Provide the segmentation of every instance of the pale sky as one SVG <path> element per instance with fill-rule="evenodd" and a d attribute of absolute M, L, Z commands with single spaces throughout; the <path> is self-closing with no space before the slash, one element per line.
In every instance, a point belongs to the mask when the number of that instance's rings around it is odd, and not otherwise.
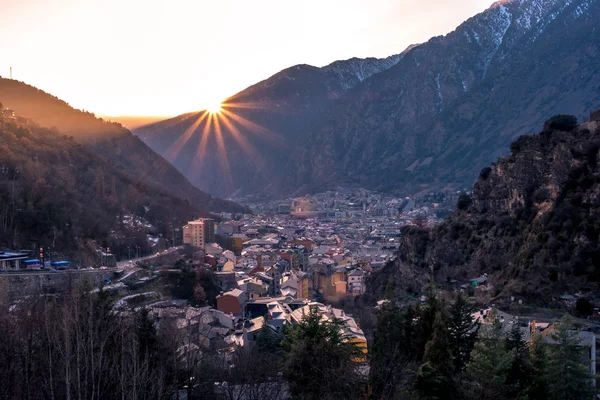
<path fill-rule="evenodd" d="M 401 52 L 410 44 L 423 42 L 434 36 L 448 33 L 465 20 L 490 6 L 493 0 L 166 0 L 0 0 L 0 76 L 9 77 L 9 67 L 13 65 L 13 77 L 51 93 L 78 108 L 104 115 L 155 115 L 168 116 L 204 109 L 285 68 L 300 63 L 322 66 L 336 60 L 354 57 L 384 57 Z"/>

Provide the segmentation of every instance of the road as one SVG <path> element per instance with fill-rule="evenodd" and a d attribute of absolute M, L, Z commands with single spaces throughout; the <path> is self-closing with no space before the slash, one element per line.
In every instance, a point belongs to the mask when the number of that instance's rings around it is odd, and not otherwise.
<path fill-rule="evenodd" d="M 52 274 L 71 273 L 75 272 L 80 273 L 93 273 L 98 271 L 98 269 L 90 269 L 92 270 L 84 269 L 76 269 L 54 270 L 45 269 L 43 270 L 25 270 L 13 271 L 9 270 L 0 273 L 0 277 L 8 275 L 12 276 L 29 275 L 38 274 L 36 275 Z"/>
<path fill-rule="evenodd" d="M 130 260 L 125 260 L 117 262 L 117 268 L 126 268 L 131 265 L 135 265 L 138 262 L 148 260 L 164 255 L 179 251 L 184 247 L 182 246 L 178 246 L 176 247 L 172 247 L 166 250 L 166 253 L 154 254 L 149 255 L 144 257 L 135 258 Z"/>
<path fill-rule="evenodd" d="M 75 271 L 84 273 L 97 271 L 97 268 L 92 269 L 84 268 L 79 269 L 52 270 L 50 269 L 36 270 L 17 270 L 13 271 L 11 270 L 1 271 L 0 276 L 5 275 L 20 275 L 43 274 L 55 274 L 73 272 Z M 148 256 L 132 259 L 131 262 L 128 260 L 117 262 L 116 268 L 100 267 L 104 269 L 114 270 L 119 269 L 124 269 L 126 274 L 128 274 L 133 271 L 139 269 L 136 264 L 137 262 L 149 260 L 157 257 L 156 253 Z M 178 246 L 167 249 L 166 253 L 160 253 L 159 256 L 169 254 L 181 250 L 184 246 Z"/>

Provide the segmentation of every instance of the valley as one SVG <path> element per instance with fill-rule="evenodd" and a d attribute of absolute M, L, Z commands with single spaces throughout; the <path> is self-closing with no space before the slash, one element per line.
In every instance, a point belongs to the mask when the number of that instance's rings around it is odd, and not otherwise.
<path fill-rule="evenodd" d="M 465 0 L 460 8 L 473 13 L 468 19 L 439 2 L 348 2 L 338 7 L 326 2 L 205 2 L 145 3 L 127 0 L 114 4 L 84 0 L 71 4 L 2 7 L 11 23 L 0 26 L 0 53 L 10 58 L 9 78 L 0 77 L 0 337 L 0 399 L 190 400 L 593 400 L 600 391 L 600 0 L 501 0 L 494 3 Z M 103 119 L 37 87 L 40 82 L 79 105 L 101 105 Z M 223 99 L 219 93 L 242 81 L 247 88 Z M 30 77 L 37 86 L 13 79 L 13 72 Z M 450 21 L 457 27 L 440 35 L 436 29 Z"/>

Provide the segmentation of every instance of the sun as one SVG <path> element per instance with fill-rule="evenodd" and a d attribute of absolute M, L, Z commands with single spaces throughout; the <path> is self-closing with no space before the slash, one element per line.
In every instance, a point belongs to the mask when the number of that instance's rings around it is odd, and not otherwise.
<path fill-rule="evenodd" d="M 222 110 L 222 102 L 220 101 L 213 101 L 215 102 L 208 103 L 206 109 L 209 113 L 213 114 L 217 114 L 221 112 Z"/>

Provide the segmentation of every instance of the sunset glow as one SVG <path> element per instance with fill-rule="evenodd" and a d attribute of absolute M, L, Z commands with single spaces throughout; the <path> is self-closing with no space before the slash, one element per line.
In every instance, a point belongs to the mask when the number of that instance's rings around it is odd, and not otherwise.
<path fill-rule="evenodd" d="M 264 169 L 263 161 L 255 147 L 251 143 L 251 136 L 255 135 L 278 147 L 284 147 L 283 139 L 277 134 L 262 126 L 239 115 L 237 110 L 242 109 L 254 108 L 252 104 L 244 103 L 235 104 L 231 103 L 218 103 L 202 112 L 191 115 L 185 119 L 189 128 L 174 141 L 166 152 L 167 159 L 174 160 L 190 142 L 198 143 L 188 173 L 192 180 L 206 167 L 205 163 L 209 141 L 215 141 L 219 164 L 219 168 L 224 172 L 230 182 L 232 178 L 229 163 L 230 154 L 225 143 L 228 138 L 232 138 L 254 164 L 259 171 Z M 258 104 L 256 108 L 263 108 Z"/>
<path fill-rule="evenodd" d="M 208 103 L 206 109 L 209 113 L 213 114 L 217 114 L 221 112 L 222 110 L 222 103 L 220 102 L 210 102 L 212 103 Z"/>
<path fill-rule="evenodd" d="M 462 0 L 459 6 L 448 0 L 423 0 L 417 8 L 412 0 L 308 0 L 300 2 L 285 2 L 278 0 L 243 1 L 231 0 L 185 0 L 170 2 L 154 0 L 0 0 L 2 19 L 0 26 L 0 75 L 7 78 L 12 65 L 14 78 L 26 82 L 65 100 L 75 107 L 103 115 L 174 115 L 206 109 L 218 112 L 214 99 L 224 99 L 284 69 L 297 64 L 323 66 L 337 60 L 359 57 L 384 57 L 400 53 L 409 45 L 426 41 L 435 35 L 446 34 L 467 18 L 488 7 L 494 0 Z"/>

